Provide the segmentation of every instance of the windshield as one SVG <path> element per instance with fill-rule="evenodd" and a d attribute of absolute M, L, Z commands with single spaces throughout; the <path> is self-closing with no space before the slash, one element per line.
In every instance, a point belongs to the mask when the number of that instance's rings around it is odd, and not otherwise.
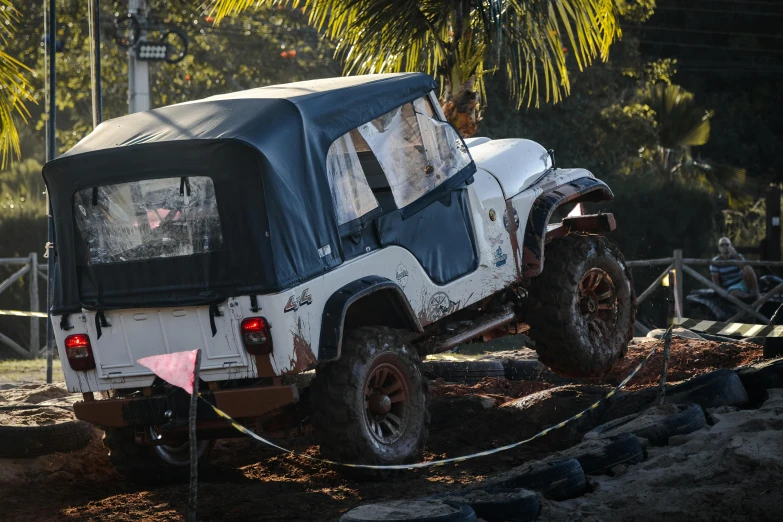
<path fill-rule="evenodd" d="M 86 255 L 88 264 L 102 264 L 200 254 L 222 249 L 223 241 L 213 182 L 209 177 L 177 177 L 141 181 L 83 189 L 74 195 L 74 212 L 76 224 Z"/>

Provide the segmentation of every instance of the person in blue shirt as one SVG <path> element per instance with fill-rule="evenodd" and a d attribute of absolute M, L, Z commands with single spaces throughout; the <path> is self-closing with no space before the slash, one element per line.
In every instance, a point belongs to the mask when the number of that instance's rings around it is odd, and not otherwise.
<path fill-rule="evenodd" d="M 737 260 L 735 264 L 717 265 L 710 265 L 710 270 L 713 282 L 726 290 L 731 294 L 741 298 L 754 297 L 759 297 L 757 278 L 751 266 L 743 266 L 744 257 L 736 251 L 728 237 L 721 237 L 718 243 L 719 255 L 714 257 L 713 261 L 723 260 L 724 261 Z"/>

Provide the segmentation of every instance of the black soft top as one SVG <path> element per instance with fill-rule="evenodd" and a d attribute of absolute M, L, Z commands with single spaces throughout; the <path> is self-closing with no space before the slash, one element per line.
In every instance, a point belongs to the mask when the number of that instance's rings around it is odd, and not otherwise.
<path fill-rule="evenodd" d="M 113 308 L 152 305 L 178 305 L 214 302 L 231 295 L 275 292 L 287 289 L 341 264 L 344 258 L 326 172 L 326 155 L 331 144 L 343 134 L 431 91 L 436 85 L 430 76 L 416 73 L 342 77 L 259 88 L 129 115 L 104 122 L 68 152 L 45 165 L 43 174 L 50 192 L 55 222 L 56 259 L 54 313 L 75 312 L 85 308 Z M 73 214 L 73 195 L 81 189 L 138 180 L 197 175 L 211 177 L 214 183 L 226 246 L 224 251 L 134 263 L 89 266 L 77 253 Z M 463 182 L 475 172 L 474 164 L 421 199 L 434 200 Z"/>

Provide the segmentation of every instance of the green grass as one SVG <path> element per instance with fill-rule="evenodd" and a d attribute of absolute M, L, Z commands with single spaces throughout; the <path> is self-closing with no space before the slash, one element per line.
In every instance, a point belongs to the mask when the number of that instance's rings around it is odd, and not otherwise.
<path fill-rule="evenodd" d="M 0 384 L 15 384 L 25 382 L 33 382 L 46 383 L 46 358 L 32 360 L 18 359 L 0 360 Z M 53 382 L 63 382 L 64 378 L 59 358 L 53 359 Z"/>

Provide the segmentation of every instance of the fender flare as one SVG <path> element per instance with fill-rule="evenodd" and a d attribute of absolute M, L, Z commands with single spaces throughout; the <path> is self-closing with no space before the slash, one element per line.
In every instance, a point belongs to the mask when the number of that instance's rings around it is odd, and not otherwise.
<path fill-rule="evenodd" d="M 423 328 L 401 287 L 390 280 L 379 276 L 368 276 L 352 282 L 335 291 L 326 303 L 323 312 L 320 341 L 318 351 L 318 363 L 337 359 L 341 356 L 342 342 L 346 315 L 350 307 L 359 300 L 380 292 L 388 292 L 392 297 L 390 305 L 396 308 L 397 313 L 411 331 L 423 334 Z"/>
<path fill-rule="evenodd" d="M 539 275 L 543 269 L 544 259 L 544 247 L 549 221 L 555 209 L 564 204 L 571 202 L 590 202 L 605 201 L 613 199 L 614 195 L 606 183 L 593 177 L 586 176 L 555 187 L 550 188 L 537 197 L 531 208 L 524 236 L 523 247 L 523 273 L 525 277 L 533 277 Z"/>

